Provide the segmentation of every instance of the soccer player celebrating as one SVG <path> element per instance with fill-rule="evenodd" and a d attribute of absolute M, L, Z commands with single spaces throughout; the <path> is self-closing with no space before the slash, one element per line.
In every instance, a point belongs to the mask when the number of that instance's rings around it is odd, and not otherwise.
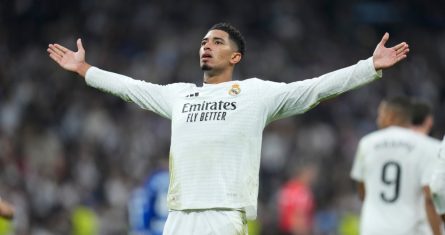
<path fill-rule="evenodd" d="M 432 109 L 430 105 L 425 102 L 418 100 L 414 100 L 412 106 L 411 129 L 421 134 L 425 135 L 426 138 L 430 138 L 432 143 L 436 143 L 439 147 L 440 143 L 439 141 L 428 136 L 432 128 L 434 123 L 434 119 Z M 440 216 L 439 216 L 434 208 L 434 204 L 431 192 L 429 187 L 424 187 L 424 194 L 423 192 L 425 202 L 432 205 L 427 206 L 425 211 L 420 211 L 420 213 L 423 217 L 420 222 L 420 228 L 422 232 L 418 234 L 426 235 L 433 234 L 438 234 L 443 233 L 443 226 L 441 226 Z M 433 167 L 441 164 L 437 161 L 431 163 Z M 442 231 L 431 231 L 431 228 L 438 228 Z M 434 225 L 430 226 L 427 221 L 431 221 Z M 433 160 L 438 160 L 438 158 L 433 157 L 432 161 Z"/>
<path fill-rule="evenodd" d="M 241 60 L 245 54 L 245 42 L 240 32 L 230 24 L 219 23 L 211 27 L 202 40 L 199 52 L 200 66 L 203 72 L 203 85 L 180 83 L 165 85 L 158 85 L 138 80 L 90 66 L 85 60 L 85 51 L 79 38 L 77 42 L 78 51 L 74 52 L 58 44 L 50 44 L 48 48 L 49 56 L 63 68 L 75 72 L 84 77 L 88 85 L 111 93 L 171 120 L 172 130 L 170 153 L 170 168 L 171 176 L 167 201 L 170 211 L 163 234 L 247 234 L 246 219 L 254 219 L 256 215 L 259 179 L 260 155 L 263 130 L 267 124 L 275 120 L 303 113 L 318 104 L 321 100 L 337 95 L 375 80 L 381 76 L 379 71 L 392 66 L 405 58 L 410 48 L 404 42 L 390 48 L 384 46 L 390 35 L 385 34 L 371 57 L 356 64 L 312 79 L 285 84 L 252 78 L 240 81 L 232 80 L 234 68 Z"/>
<path fill-rule="evenodd" d="M 408 98 L 399 97 L 393 99 L 382 101 L 378 110 L 377 126 L 381 129 L 367 135 L 361 139 L 358 148 L 351 173 L 351 177 L 358 182 L 359 196 L 364 202 L 361 214 L 360 235 L 388 234 L 397 235 L 407 235 L 424 234 L 421 222 L 425 213 L 420 213 L 421 210 L 434 211 L 433 205 L 430 201 L 428 185 L 431 175 L 431 165 L 438 152 L 439 147 L 436 140 L 411 130 L 412 106 Z M 427 213 L 431 229 L 436 234 L 441 234 L 440 226 L 431 214 Z M 424 195 L 424 203 L 422 203 L 422 195 Z"/>

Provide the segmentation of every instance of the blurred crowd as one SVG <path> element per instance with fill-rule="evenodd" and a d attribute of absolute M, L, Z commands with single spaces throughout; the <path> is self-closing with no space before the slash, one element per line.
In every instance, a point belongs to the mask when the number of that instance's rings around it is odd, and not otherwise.
<path fill-rule="evenodd" d="M 168 157 L 170 140 L 170 121 L 87 86 L 80 76 L 62 70 L 47 56 L 47 44 L 56 42 L 74 49 L 76 38 L 82 38 L 88 62 L 101 68 L 158 84 L 178 82 L 202 83 L 202 73 L 199 68 L 198 51 L 200 40 L 214 23 L 225 21 L 237 26 L 247 39 L 247 55 L 235 71 L 236 79 L 253 77 L 282 82 L 289 82 L 311 78 L 355 63 L 370 56 L 385 31 L 390 33 L 389 47 L 404 40 L 410 44 L 411 52 L 407 60 L 383 73 L 383 79 L 325 102 L 305 114 L 275 122 L 267 127 L 264 134 L 260 178 L 259 217 L 255 225 L 260 234 L 277 234 L 277 192 L 293 174 L 293 169 L 300 164 L 316 163 L 319 177 L 313 186 L 315 205 L 314 234 L 354 234 L 360 205 L 349 173 L 359 137 L 376 129 L 375 121 L 377 105 L 384 96 L 407 95 L 427 101 L 434 107 L 436 122 L 431 135 L 440 139 L 445 132 L 445 17 L 442 7 L 432 0 L 391 1 L 387 0 L 362 1 L 330 0 L 301 1 L 297 0 L 235 1 L 135 0 L 127 1 L 109 0 L 105 1 L 7 0 L 0 3 L 0 196 L 15 205 L 16 215 L 12 223 L 0 221 L 0 234 L 34 235 L 85 234 L 119 235 L 128 233 L 127 203 L 131 191 L 141 184 L 154 168 L 159 159 Z"/>

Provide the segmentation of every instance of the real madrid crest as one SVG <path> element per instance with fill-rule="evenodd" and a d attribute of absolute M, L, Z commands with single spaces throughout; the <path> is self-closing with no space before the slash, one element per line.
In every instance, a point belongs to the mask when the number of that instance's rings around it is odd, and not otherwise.
<path fill-rule="evenodd" d="M 234 96 L 238 95 L 241 91 L 239 84 L 233 84 L 231 88 L 230 88 L 228 93 L 230 94 L 228 95 Z"/>

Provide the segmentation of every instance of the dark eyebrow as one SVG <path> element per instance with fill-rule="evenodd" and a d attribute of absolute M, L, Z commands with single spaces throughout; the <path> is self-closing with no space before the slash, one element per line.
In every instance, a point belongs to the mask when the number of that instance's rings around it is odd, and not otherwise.
<path fill-rule="evenodd" d="M 225 41 L 224 38 L 218 37 L 213 37 L 213 40 L 220 40 Z M 206 37 L 202 39 L 202 41 L 207 40 L 208 40 L 210 39 Z"/>

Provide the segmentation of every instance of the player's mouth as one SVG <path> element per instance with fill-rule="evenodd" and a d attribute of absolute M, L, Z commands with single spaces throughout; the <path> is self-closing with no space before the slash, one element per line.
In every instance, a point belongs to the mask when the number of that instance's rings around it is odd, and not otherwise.
<path fill-rule="evenodd" d="M 209 53 L 204 53 L 203 55 L 202 53 L 201 59 L 211 59 L 212 57 L 213 56 Z"/>

